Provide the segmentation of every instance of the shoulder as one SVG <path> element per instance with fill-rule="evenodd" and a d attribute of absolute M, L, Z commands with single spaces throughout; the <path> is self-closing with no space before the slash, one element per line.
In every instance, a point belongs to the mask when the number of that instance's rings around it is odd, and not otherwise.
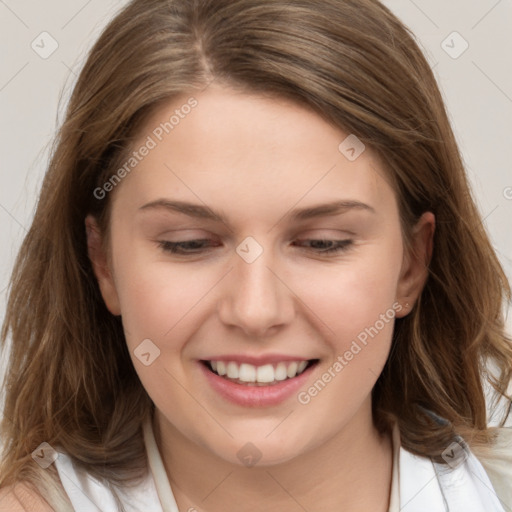
<path fill-rule="evenodd" d="M 476 512 L 505 512 L 503 506 L 512 504 L 503 490 L 509 487 L 500 488 L 491 481 L 483 466 L 465 443 L 454 442 L 446 452 L 445 464 L 434 462 L 431 458 L 413 454 L 402 448 L 400 452 L 400 462 L 399 477 L 401 512 L 415 512 L 419 510 L 424 510 L 427 502 L 429 512 L 439 512 L 447 510 L 462 510 Z"/>
<path fill-rule="evenodd" d="M 493 486 L 496 493 L 503 503 L 512 509 L 512 427 L 503 427 L 501 428 L 495 428 L 496 438 L 494 444 L 488 447 L 473 447 L 473 452 L 485 470 Z"/>
<path fill-rule="evenodd" d="M 10 486 L 7 486 L 0 489 L 0 512 L 25 512 L 29 511 L 40 512 L 54 512 L 54 510 L 39 494 L 26 484 L 21 481 Z"/>

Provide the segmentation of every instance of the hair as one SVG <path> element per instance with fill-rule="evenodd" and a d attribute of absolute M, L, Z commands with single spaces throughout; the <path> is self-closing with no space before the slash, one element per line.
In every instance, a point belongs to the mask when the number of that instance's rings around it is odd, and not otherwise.
<path fill-rule="evenodd" d="M 146 472 L 146 457 L 141 425 L 155 408 L 134 370 L 120 320 L 105 307 L 88 255 L 84 220 L 87 214 L 95 215 L 104 234 L 108 234 L 111 198 L 97 199 L 93 191 L 107 182 L 127 157 L 147 118 L 167 102 L 183 94 L 194 94 L 214 82 L 245 92 L 283 98 L 309 108 L 347 133 L 352 133 L 376 152 L 396 192 L 404 241 L 408 245 L 413 227 L 423 212 L 430 211 L 437 217 L 433 251 L 424 288 L 410 315 L 396 320 L 390 355 L 372 393 L 373 419 L 381 432 L 397 421 L 404 449 L 444 464 L 441 454 L 457 432 L 472 445 L 491 445 L 495 438 L 487 420 L 482 374 L 491 360 L 495 371 L 485 377 L 493 389 L 496 402 L 505 397 L 512 373 L 512 341 L 504 332 L 504 308 L 511 300 L 511 288 L 482 224 L 436 80 L 413 34 L 378 0 L 293 0 L 132 0 L 115 16 L 94 45 L 76 83 L 54 145 L 33 220 L 17 257 L 10 283 L 7 309 L 1 337 L 3 351 L 10 334 L 12 343 L 4 385 L 5 399 L 1 428 L 5 444 L 0 469 L 0 486 L 25 480 L 55 507 L 57 491 L 66 503 L 54 465 L 43 471 L 31 460 L 31 452 L 43 441 L 59 446 L 92 475 L 117 487 L 133 482 Z M 503 412 L 502 427 L 510 411 L 510 406 Z M 446 420 L 437 422 L 426 410 Z"/>

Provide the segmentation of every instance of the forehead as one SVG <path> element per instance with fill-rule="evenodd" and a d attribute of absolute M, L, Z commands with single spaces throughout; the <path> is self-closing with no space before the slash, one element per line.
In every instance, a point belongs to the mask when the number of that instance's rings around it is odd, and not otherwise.
<path fill-rule="evenodd" d="M 210 86 L 203 92 L 180 96 L 163 105 L 149 117 L 131 149 L 139 153 L 136 164 L 117 189 L 115 200 L 135 208 L 154 200 L 164 198 L 201 202 L 228 211 L 231 205 L 239 218 L 268 215 L 275 220 L 275 215 L 294 206 L 304 206 L 341 199 L 356 200 L 369 204 L 377 210 L 396 207 L 394 194 L 373 151 L 368 146 L 357 156 L 362 148 L 354 136 L 325 121 L 322 117 L 301 105 L 285 100 L 237 92 L 230 89 Z"/>

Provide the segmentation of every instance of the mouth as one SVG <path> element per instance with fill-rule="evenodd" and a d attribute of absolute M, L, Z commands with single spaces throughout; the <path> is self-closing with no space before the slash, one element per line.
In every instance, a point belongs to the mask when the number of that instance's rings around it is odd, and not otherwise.
<path fill-rule="evenodd" d="M 292 398 L 302 387 L 306 385 L 314 370 L 319 364 L 320 359 L 298 359 L 286 356 L 276 356 L 264 358 L 238 357 L 227 356 L 222 359 L 198 360 L 199 367 L 211 389 L 221 398 L 233 404 L 246 408 L 275 407 Z"/>
<path fill-rule="evenodd" d="M 260 365 L 233 361 L 215 360 L 202 360 L 200 361 L 207 370 L 219 377 L 234 384 L 251 387 L 265 387 L 278 385 L 286 381 L 290 381 L 300 376 L 318 363 L 320 359 L 310 359 L 308 360 L 298 360 L 282 361 Z"/>

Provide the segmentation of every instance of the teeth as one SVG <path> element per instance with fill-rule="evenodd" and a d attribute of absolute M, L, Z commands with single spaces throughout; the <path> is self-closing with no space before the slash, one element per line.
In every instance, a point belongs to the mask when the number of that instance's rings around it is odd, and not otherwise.
<path fill-rule="evenodd" d="M 228 362 L 227 367 L 227 377 L 234 379 L 238 379 L 239 377 L 239 369 L 238 365 L 234 362 Z"/>
<path fill-rule="evenodd" d="M 285 380 L 287 377 L 287 367 L 285 363 L 282 362 L 277 365 L 275 370 L 274 373 L 275 380 L 280 381 Z"/>
<path fill-rule="evenodd" d="M 209 361 L 210 368 L 216 373 L 221 376 L 225 376 L 232 379 L 250 383 L 270 383 L 276 381 L 282 381 L 288 378 L 292 378 L 302 373 L 306 368 L 308 361 L 281 362 L 276 365 L 266 364 L 258 367 L 250 364 L 245 363 L 239 364 L 232 361 L 227 362 L 221 361 Z"/>
<path fill-rule="evenodd" d="M 256 368 L 252 365 L 246 364 L 241 364 L 239 370 L 239 374 L 238 378 L 243 381 L 246 382 L 256 382 L 257 374 Z"/>
<path fill-rule="evenodd" d="M 274 369 L 272 365 L 270 364 L 266 364 L 268 365 L 261 366 L 257 368 L 256 376 L 256 380 L 259 382 L 268 383 L 268 382 L 272 382 L 275 380 L 274 375 Z"/>
<path fill-rule="evenodd" d="M 287 372 L 287 376 L 290 378 L 294 377 L 297 373 L 298 367 L 298 363 L 294 362 L 292 362 L 292 363 L 288 365 Z"/>
<path fill-rule="evenodd" d="M 225 363 L 223 361 L 219 361 L 217 362 L 213 361 L 211 362 L 212 366 L 212 369 L 217 372 L 220 376 L 226 375 L 227 372 Z M 213 364 L 216 364 L 217 368 L 213 368 Z"/>

